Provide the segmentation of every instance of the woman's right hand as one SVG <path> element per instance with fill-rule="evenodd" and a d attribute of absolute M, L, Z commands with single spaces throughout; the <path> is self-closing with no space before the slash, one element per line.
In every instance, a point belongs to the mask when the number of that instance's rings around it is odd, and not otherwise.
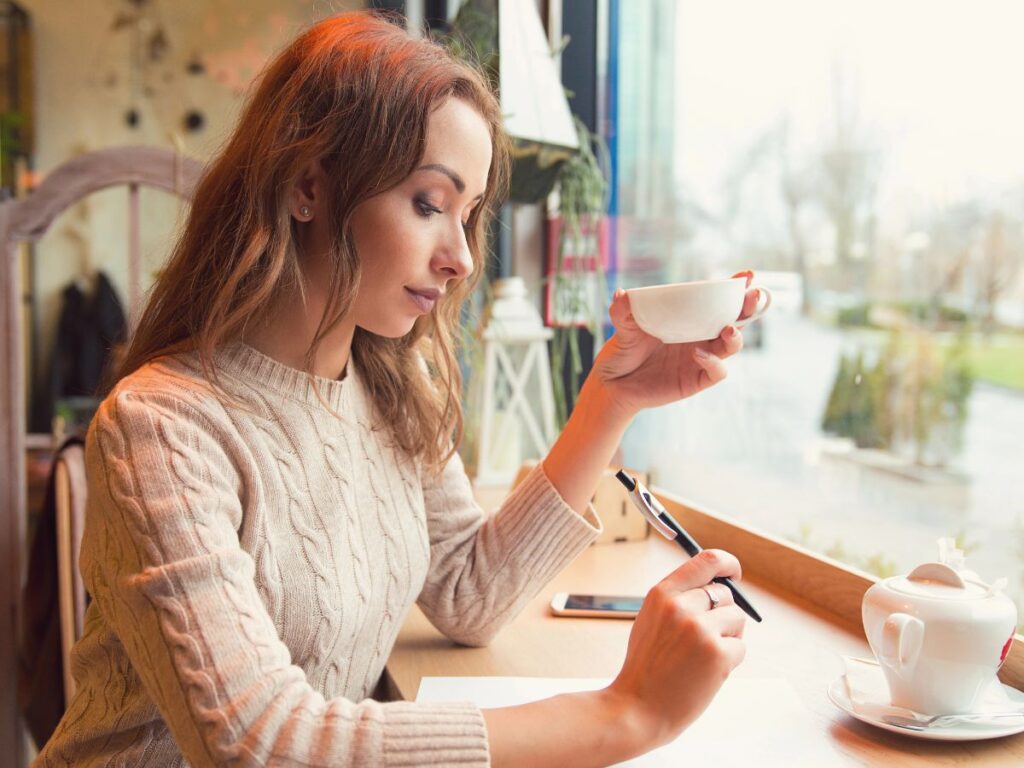
<path fill-rule="evenodd" d="M 742 638 L 746 615 L 734 604 L 731 592 L 723 585 L 711 582 L 716 577 L 740 578 L 742 569 L 734 556 L 719 550 L 705 550 L 663 579 L 648 594 L 631 630 L 624 666 L 610 685 L 602 690 L 567 694 L 516 706 L 483 710 L 494 768 L 525 765 L 564 768 L 604 766 L 625 761 L 671 740 L 702 713 L 731 671 L 740 663 L 746 650 Z M 718 605 L 713 609 L 704 588 L 709 589 Z"/>
<path fill-rule="evenodd" d="M 730 673 L 743 659 L 746 647 L 742 639 L 746 616 L 734 603 L 732 595 L 726 586 L 711 582 L 716 577 L 741 578 L 741 567 L 735 556 L 720 550 L 705 550 L 681 566 L 650 590 L 636 619 L 629 639 L 626 659 L 620 672 L 606 691 L 616 699 L 635 729 L 640 743 L 650 749 L 672 740 L 702 713 Z M 704 588 L 708 589 L 718 602 L 714 610 Z"/>

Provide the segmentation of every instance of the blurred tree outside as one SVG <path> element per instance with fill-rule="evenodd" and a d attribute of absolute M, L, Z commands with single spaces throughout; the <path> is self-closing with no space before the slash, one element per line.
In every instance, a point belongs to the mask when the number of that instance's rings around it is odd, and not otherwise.
<path fill-rule="evenodd" d="M 966 335 L 959 336 L 952 344 L 944 346 L 930 333 L 917 329 L 893 331 L 880 351 L 861 349 L 849 355 L 843 353 L 822 420 L 822 429 L 827 433 L 852 439 L 857 447 L 883 450 L 910 457 L 916 465 L 946 467 L 957 457 L 962 449 L 968 402 L 974 383 L 974 377 L 968 362 L 969 343 Z M 876 360 L 868 362 L 873 353 Z"/>
<path fill-rule="evenodd" d="M 820 199 L 829 219 L 834 237 L 835 268 L 832 272 L 833 288 L 862 295 L 866 292 L 868 271 L 874 255 L 878 182 L 881 164 L 881 153 L 868 127 L 861 118 L 858 91 L 850 82 L 849 71 L 836 62 L 833 69 L 833 114 L 832 137 L 821 153 L 819 191 Z"/>
<path fill-rule="evenodd" d="M 735 263 L 717 265 L 719 269 L 756 264 L 762 269 L 794 271 L 802 278 L 801 314 L 815 315 L 815 303 L 830 294 L 840 296 L 843 307 L 859 301 L 920 302 L 931 309 L 922 319 L 934 318 L 934 328 L 942 325 L 946 308 L 955 308 L 976 320 L 978 329 L 987 336 L 1003 328 L 998 310 L 1024 291 L 1024 188 L 977 188 L 948 201 L 940 195 L 911 214 L 901 232 L 881 229 L 878 191 L 888 159 L 879 130 L 860 115 L 858 95 L 840 66 L 834 74 L 833 101 L 824 138 L 810 144 L 798 136 L 788 111 L 757 133 L 735 157 L 723 177 L 715 206 L 686 192 L 688 210 L 701 213 L 690 217 L 685 240 L 699 245 L 710 230 L 723 242 L 720 251 Z M 687 258 L 701 259 L 700 248 Z"/>
<path fill-rule="evenodd" d="M 737 156 L 724 176 L 715 224 L 731 253 L 738 254 L 737 267 L 757 263 L 763 269 L 792 270 L 802 277 L 801 313 L 811 315 L 814 290 L 824 288 L 863 298 L 868 291 L 877 255 L 877 186 L 885 157 L 872 128 L 860 116 L 857 95 L 838 64 L 834 74 L 834 95 L 827 136 L 814 147 L 800 149 L 788 112 L 761 132 Z M 697 206 L 710 211 L 711 206 Z"/>
<path fill-rule="evenodd" d="M 1003 211 L 997 210 L 990 213 L 984 224 L 981 241 L 977 250 L 976 267 L 978 276 L 974 306 L 974 314 L 987 337 L 997 329 L 996 310 L 998 302 L 1014 284 L 1024 267 L 1024 223 L 1019 219 L 1013 219 Z"/>
<path fill-rule="evenodd" d="M 859 350 L 854 354 L 841 356 L 838 373 L 828 399 L 822 423 L 823 431 L 837 436 L 851 438 L 858 448 L 869 448 L 884 449 L 891 447 L 893 441 L 891 412 L 887 402 L 890 388 L 886 376 L 886 367 L 882 360 L 872 366 L 865 363 L 865 350 Z"/>

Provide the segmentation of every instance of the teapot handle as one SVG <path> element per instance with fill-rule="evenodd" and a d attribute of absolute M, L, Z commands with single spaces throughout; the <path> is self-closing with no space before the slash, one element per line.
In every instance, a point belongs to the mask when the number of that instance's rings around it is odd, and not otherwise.
<path fill-rule="evenodd" d="M 886 665 L 900 671 L 915 664 L 923 643 L 924 633 L 924 624 L 916 617 L 903 613 L 892 613 L 885 621 L 882 628 L 879 660 Z"/>

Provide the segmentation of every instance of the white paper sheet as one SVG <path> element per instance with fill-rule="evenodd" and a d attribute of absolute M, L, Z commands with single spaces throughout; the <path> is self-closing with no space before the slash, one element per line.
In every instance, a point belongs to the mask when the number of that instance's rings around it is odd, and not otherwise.
<path fill-rule="evenodd" d="M 812 727 L 812 718 L 789 683 L 782 679 L 733 677 L 729 679 L 701 717 L 673 742 L 659 749 L 619 765 L 634 768 L 705 765 L 724 766 L 785 766 L 808 765 L 821 754 L 800 738 L 801 729 Z M 564 693 L 598 689 L 608 684 L 608 679 L 593 678 L 458 677 L 424 677 L 421 682 L 417 702 L 470 701 L 486 709 L 526 703 Z"/>

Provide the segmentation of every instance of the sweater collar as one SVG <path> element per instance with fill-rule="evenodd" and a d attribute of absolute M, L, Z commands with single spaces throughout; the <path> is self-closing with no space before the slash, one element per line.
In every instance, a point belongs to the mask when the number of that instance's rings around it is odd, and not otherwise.
<path fill-rule="evenodd" d="M 248 386 L 274 392 L 310 405 L 322 407 L 325 403 L 334 411 L 341 412 L 346 392 L 358 386 L 359 376 L 353 360 L 349 358 L 344 378 L 336 380 L 310 374 L 277 361 L 243 342 L 231 342 L 219 348 L 216 355 L 216 364 L 223 373 Z"/>

